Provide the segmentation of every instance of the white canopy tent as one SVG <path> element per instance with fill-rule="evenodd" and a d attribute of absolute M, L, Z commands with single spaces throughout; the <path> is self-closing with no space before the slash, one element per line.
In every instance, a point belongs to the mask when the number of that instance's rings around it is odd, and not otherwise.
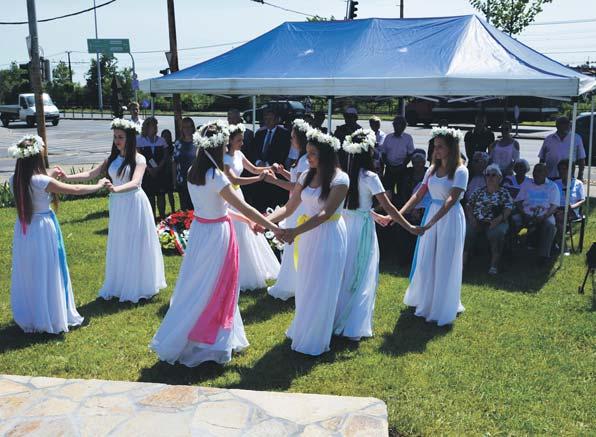
<path fill-rule="evenodd" d="M 577 97 L 596 89 L 596 79 L 579 73 L 537 52 L 493 27 L 474 15 L 453 17 L 401 19 L 374 19 L 320 22 L 287 22 L 253 40 L 214 58 L 169 75 L 141 81 L 141 89 L 152 94 L 193 93 L 233 95 L 252 95 L 255 110 L 256 95 L 320 95 L 329 97 L 328 117 L 331 122 L 332 97 L 347 96 L 534 96 L 556 98 L 571 98 L 573 105 L 572 140 L 569 159 L 573 162 Z M 591 165 L 592 139 L 590 135 L 589 160 Z M 566 192 L 566 206 L 569 202 L 569 185 Z M 572 181 L 570 165 L 568 183 Z M 567 207 L 564 228 L 567 224 Z"/>

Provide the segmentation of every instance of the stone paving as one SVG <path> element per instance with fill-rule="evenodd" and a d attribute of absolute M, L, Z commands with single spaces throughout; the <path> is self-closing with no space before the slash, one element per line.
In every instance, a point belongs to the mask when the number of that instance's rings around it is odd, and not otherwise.
<path fill-rule="evenodd" d="M 127 436 L 131 435 L 154 436 L 352 436 L 372 437 L 388 435 L 387 413 L 386 404 L 378 399 L 305 394 L 232 390 L 190 386 L 172 386 L 163 384 L 0 375 L 0 436 Z"/>

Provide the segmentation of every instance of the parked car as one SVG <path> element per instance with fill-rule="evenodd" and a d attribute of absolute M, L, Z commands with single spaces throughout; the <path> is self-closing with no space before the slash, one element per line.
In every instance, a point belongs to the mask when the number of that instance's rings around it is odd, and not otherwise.
<path fill-rule="evenodd" d="M 576 133 L 579 134 L 582 139 L 586 154 L 586 156 L 589 156 L 589 143 L 590 121 L 590 112 L 584 112 L 579 115 L 576 120 Z M 593 145 L 593 151 L 591 159 L 592 161 L 592 165 L 596 165 L 596 113 L 594 116 L 595 119 L 594 122 L 595 123 L 592 137 Z"/>
<path fill-rule="evenodd" d="M 25 94 L 20 94 L 18 104 L 10 105 L 0 105 L 0 119 L 4 127 L 8 127 L 11 121 L 21 121 L 26 122 L 29 127 L 34 127 L 36 120 L 36 111 L 34 94 L 30 93 Z M 44 93 L 43 96 L 44 111 L 46 120 L 51 122 L 55 126 L 59 124 L 60 114 L 58 109 L 55 105 L 48 94 Z"/>
<path fill-rule="evenodd" d="M 262 124 L 264 111 L 271 108 L 271 109 L 275 110 L 278 115 L 281 124 L 290 125 L 294 119 L 303 117 L 306 112 L 304 105 L 300 101 L 278 100 L 273 100 L 256 109 L 256 120 L 258 124 Z M 242 116 L 246 123 L 252 123 L 252 109 L 243 112 Z"/>

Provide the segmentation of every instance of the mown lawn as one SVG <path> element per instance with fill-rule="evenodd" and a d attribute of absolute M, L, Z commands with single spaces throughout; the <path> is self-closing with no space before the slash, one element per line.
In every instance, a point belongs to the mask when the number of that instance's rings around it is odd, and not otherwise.
<path fill-rule="evenodd" d="M 293 303 L 272 300 L 264 290 L 242 295 L 240 303 L 251 347 L 226 366 L 208 364 L 192 369 L 160 363 L 147 346 L 166 310 L 182 258 L 171 256 L 165 258 L 169 288 L 151 301 L 135 305 L 95 300 L 103 279 L 107 223 L 107 199 L 90 199 L 62 203 L 58 215 L 63 228 L 78 308 L 86 320 L 85 325 L 63 336 L 25 335 L 11 321 L 9 293 L 13 209 L 0 209 L 2 251 L 0 261 L 4 268 L 0 276 L 0 373 L 29 375 L 159 382 L 226 387 L 378 397 L 388 403 L 390 431 L 407 435 L 418 434 L 592 434 L 596 428 L 595 347 L 596 322 L 590 287 L 586 295 L 578 295 L 577 288 L 584 272 L 583 255 L 569 256 L 562 271 L 539 270 L 527 262 L 526 253 L 519 254 L 506 272 L 496 280 L 486 277 L 484 263 L 478 274 L 466 274 L 462 300 L 467 309 L 452 328 L 438 328 L 417 318 L 401 303 L 407 283 L 406 271 L 384 261 L 375 315 L 375 337 L 357 344 L 335 338 L 331 352 L 315 359 L 292 352 L 283 334 L 292 317 Z M 592 222 L 588 227 L 586 242 L 596 239 L 596 228 Z"/>

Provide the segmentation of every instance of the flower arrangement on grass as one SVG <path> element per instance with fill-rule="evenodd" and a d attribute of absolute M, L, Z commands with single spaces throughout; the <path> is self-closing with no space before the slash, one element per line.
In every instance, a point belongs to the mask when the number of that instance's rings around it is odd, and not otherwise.
<path fill-rule="evenodd" d="M 157 226 L 157 230 L 161 246 L 163 251 L 168 252 L 176 253 L 180 255 L 184 255 L 188 239 L 189 230 L 194 217 L 194 211 L 190 210 L 191 211 L 181 211 L 173 213 L 160 222 Z"/>

